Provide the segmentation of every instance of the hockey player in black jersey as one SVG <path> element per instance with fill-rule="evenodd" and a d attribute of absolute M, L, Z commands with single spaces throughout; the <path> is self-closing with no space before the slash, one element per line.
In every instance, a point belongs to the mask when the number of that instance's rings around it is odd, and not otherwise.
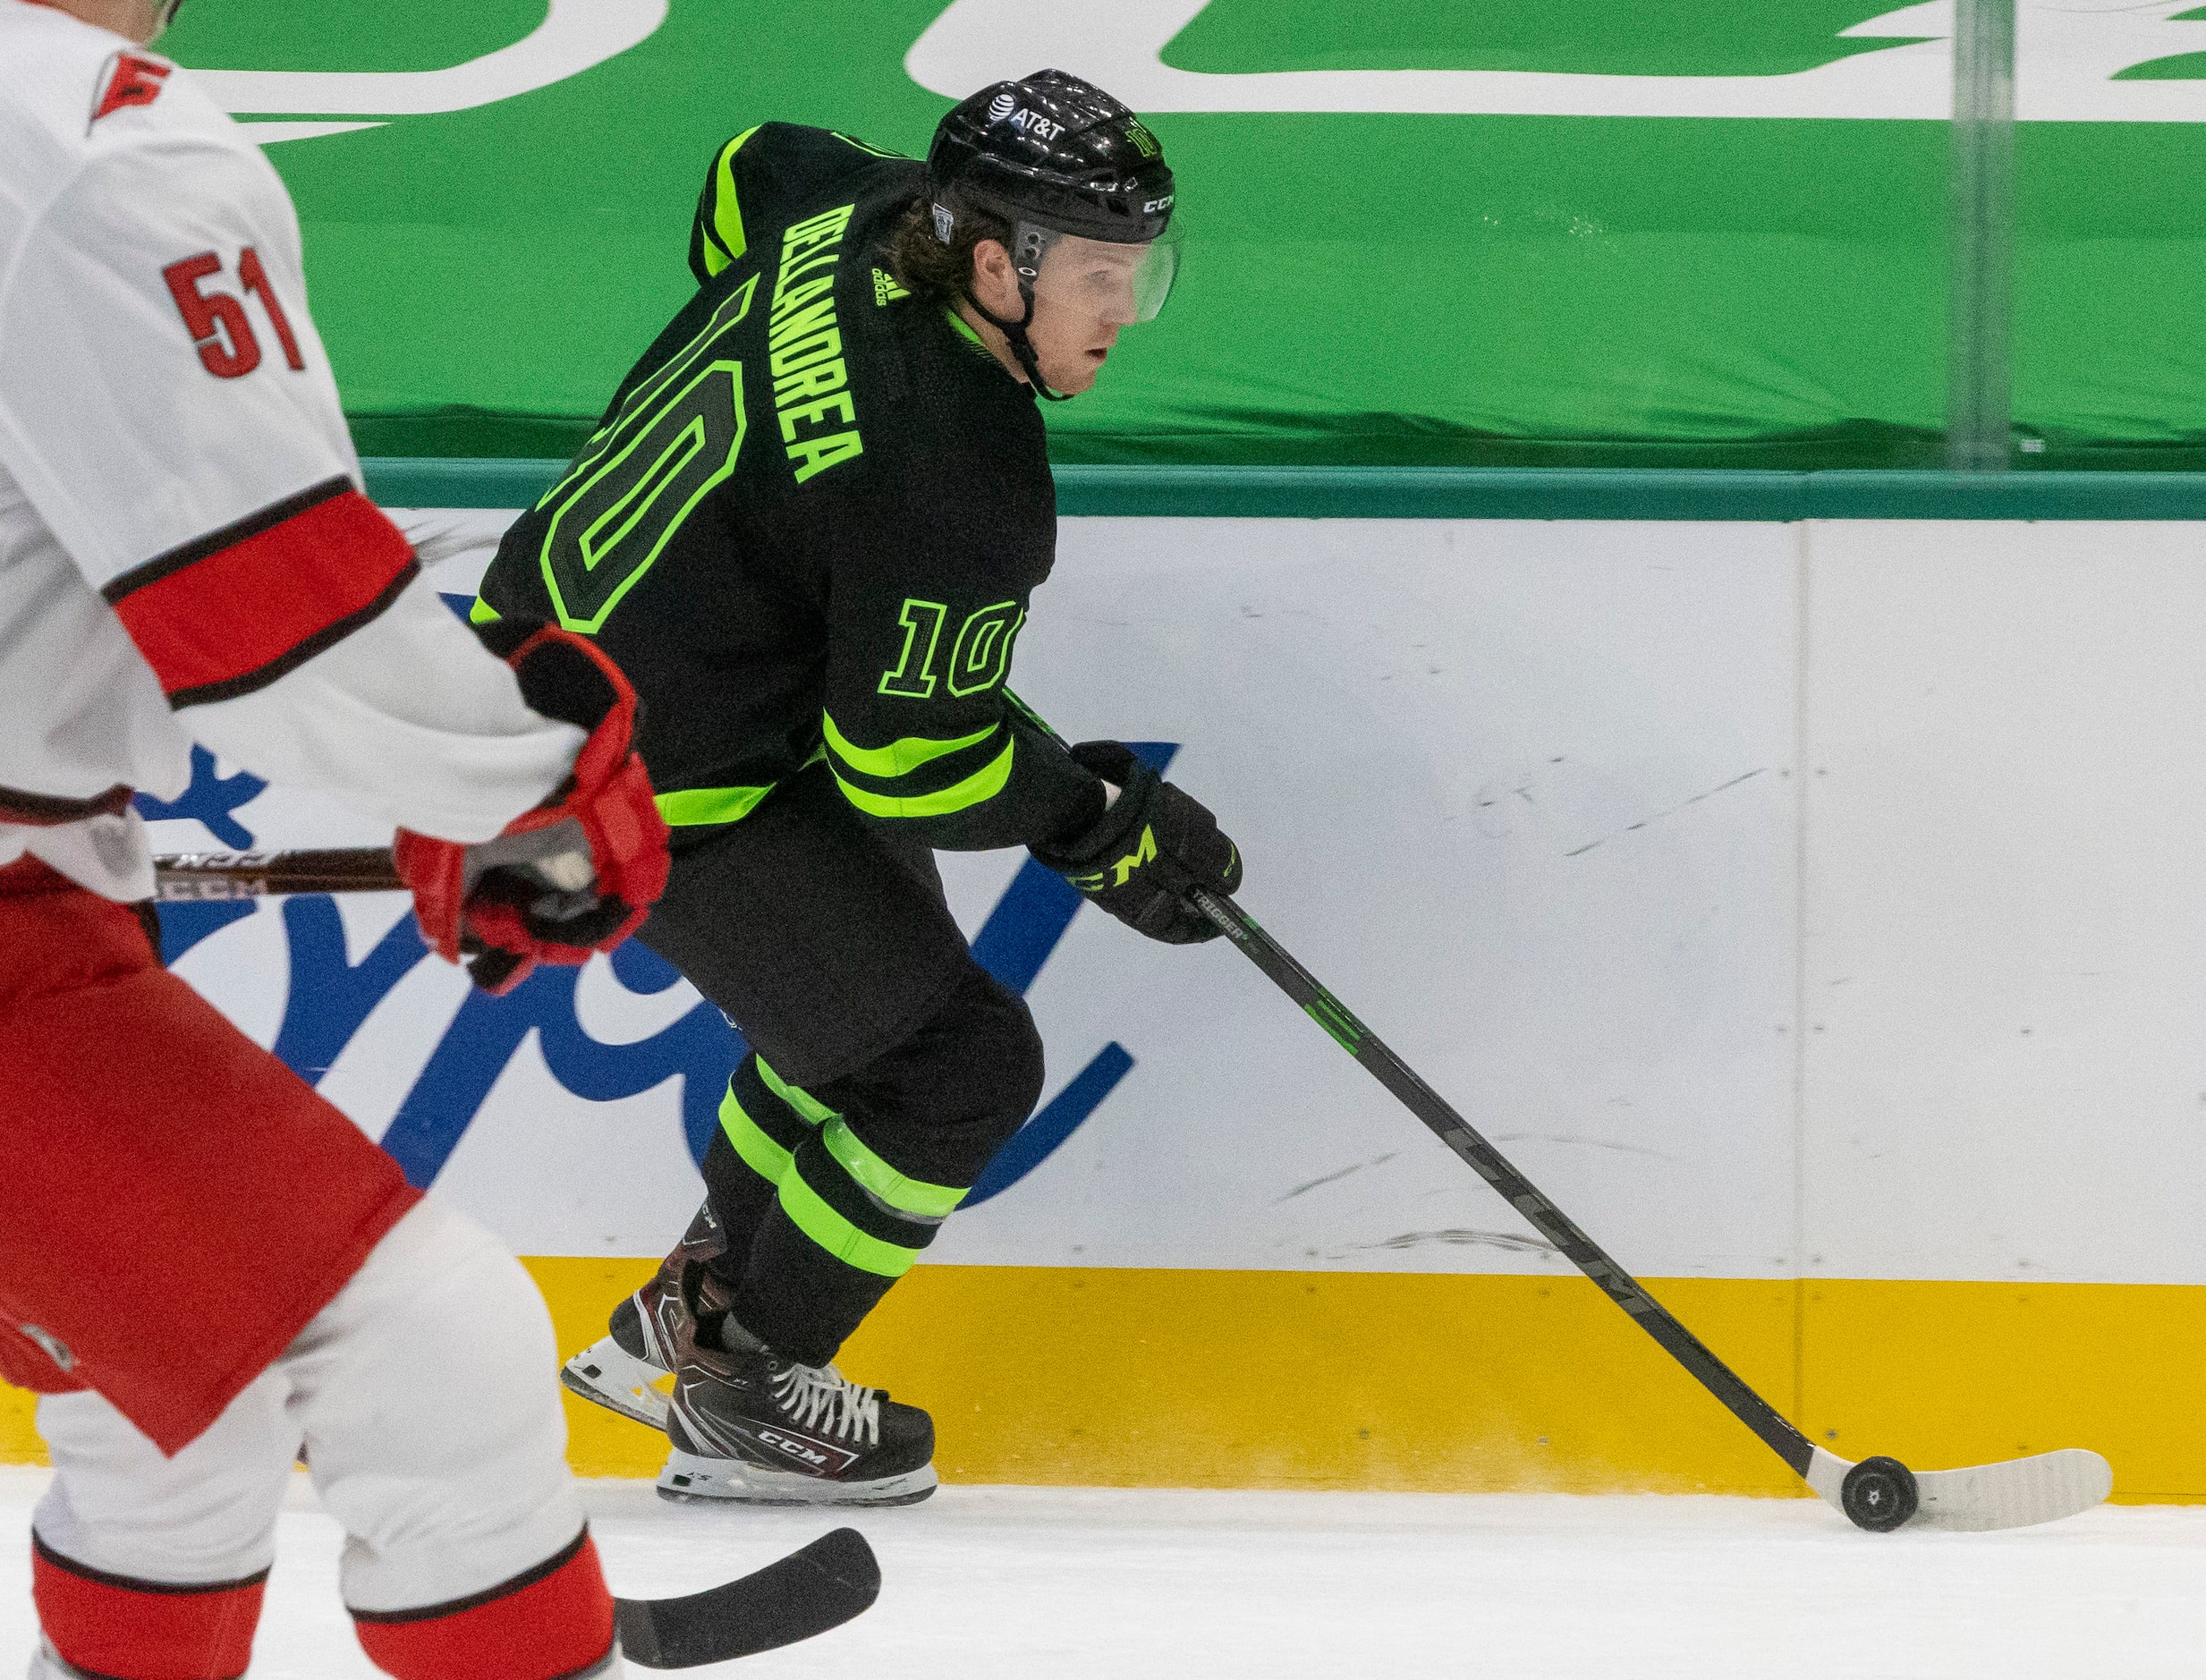
<path fill-rule="evenodd" d="M 641 937 L 727 1014 L 752 1048 L 733 1075 L 704 1168 L 708 1201 L 655 1280 L 614 1311 L 610 1335 L 568 1362 L 567 1386 L 670 1434 L 661 1491 L 676 1498 L 892 1505 L 926 1497 L 936 1483 L 929 1415 L 844 1379 L 831 1365 L 840 1345 L 917 1257 L 1040 1095 L 1043 1050 L 1025 1005 L 978 966 L 946 905 L 931 851 L 1022 846 L 1150 938 L 1188 943 L 1215 931 L 1173 888 L 1175 880 L 1233 891 L 1242 866 L 1208 810 L 1111 742 L 1064 750 L 1005 688 L 1030 595 L 1051 570 L 1056 516 L 1037 395 L 1055 400 L 1091 386 L 1121 328 L 1156 313 L 1174 277 L 1173 179 L 1157 140 L 1126 107 L 1078 79 L 1048 72 L 982 89 L 945 116 L 924 165 L 827 132 L 770 123 L 732 138 L 713 158 L 691 238 L 699 292 L 638 362 L 566 476 L 512 528 L 485 580 L 477 619 L 524 614 L 593 636 L 630 675 L 643 701 L 637 740 L 675 836 L 672 879 Z M 649 1385 L 674 1370 L 670 1404 Z"/>

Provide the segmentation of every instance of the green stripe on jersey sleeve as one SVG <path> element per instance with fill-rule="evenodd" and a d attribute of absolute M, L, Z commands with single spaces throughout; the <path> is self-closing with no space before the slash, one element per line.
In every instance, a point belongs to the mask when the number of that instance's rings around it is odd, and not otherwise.
<path fill-rule="evenodd" d="M 980 769 L 949 786 L 932 793 L 899 796 L 883 796 L 853 784 L 830 763 L 845 797 L 860 810 L 884 819 L 918 819 L 951 815 L 983 802 L 1001 792 L 1011 777 L 1016 742 L 1008 741 L 994 759 Z"/>
<path fill-rule="evenodd" d="M 776 784 L 754 786 L 680 790 L 656 794 L 654 801 L 663 820 L 670 827 L 688 827 L 735 822 L 747 815 L 770 793 Z"/>
<path fill-rule="evenodd" d="M 716 159 L 712 174 L 712 202 L 709 218 L 701 218 L 705 235 L 705 264 L 709 274 L 717 276 L 742 257 L 748 248 L 734 174 L 734 155 L 757 131 L 756 125 L 726 142 Z"/>
<path fill-rule="evenodd" d="M 906 737 L 878 749 L 861 748 L 850 742 L 829 714 L 823 713 L 823 731 L 826 742 L 844 765 L 865 776 L 886 780 L 897 778 L 946 755 L 980 744 L 988 739 L 1001 726 L 994 723 L 976 732 L 955 738 Z"/>

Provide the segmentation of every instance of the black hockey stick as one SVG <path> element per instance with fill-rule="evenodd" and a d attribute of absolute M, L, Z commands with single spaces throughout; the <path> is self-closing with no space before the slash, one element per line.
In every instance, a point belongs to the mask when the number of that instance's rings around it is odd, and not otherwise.
<path fill-rule="evenodd" d="M 2077 1514 L 2101 1502 L 2111 1489 L 2111 1470 L 2098 1454 L 2076 1448 L 1965 1469 L 1916 1473 L 1892 1457 L 1874 1457 L 1854 1464 L 1818 1447 L 1764 1400 L 1614 1260 L 1318 980 L 1234 900 L 1189 882 L 1180 889 L 1244 955 L 1460 1158 L 1820 1496 L 1863 1529 L 1885 1532 L 1908 1523 L 1973 1531 L 2023 1526 Z M 1010 696 L 1017 711 L 1062 747 L 1064 739 L 1028 707 Z"/>
<path fill-rule="evenodd" d="M 2100 1503 L 2111 1489 L 2111 1470 L 2099 1455 L 2077 1448 L 1959 1470 L 1915 1472 L 1889 1456 L 1849 1463 L 1813 1443 L 1732 1370 L 1476 1131 L 1235 902 L 1192 885 L 1185 896 L 1271 980 L 1616 1303 L 1811 1487 L 1862 1529 L 1884 1532 L 1909 1523 L 1967 1531 L 2018 1527 L 2074 1515 Z"/>
<path fill-rule="evenodd" d="M 849 1622 L 874 1604 L 881 1584 L 878 1563 L 867 1541 L 856 1530 L 843 1527 L 756 1572 L 711 1589 L 684 1597 L 615 1600 L 615 1622 L 622 1650 L 629 1660 L 646 1668 L 672 1669 L 733 1660 L 799 1642 Z"/>

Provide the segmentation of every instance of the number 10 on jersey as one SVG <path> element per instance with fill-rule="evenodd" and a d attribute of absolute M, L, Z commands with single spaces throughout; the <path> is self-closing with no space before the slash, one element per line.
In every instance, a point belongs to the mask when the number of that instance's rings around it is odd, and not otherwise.
<path fill-rule="evenodd" d="M 1025 615 L 1014 600 L 984 606 L 968 615 L 959 629 L 950 653 L 947 678 L 948 694 L 960 698 L 983 691 L 1001 682 L 1006 675 L 1013 646 Z M 938 683 L 938 654 L 949 608 L 939 603 L 907 598 L 898 615 L 905 635 L 897 664 L 882 676 L 877 689 L 879 693 L 924 700 L 933 696 Z"/>

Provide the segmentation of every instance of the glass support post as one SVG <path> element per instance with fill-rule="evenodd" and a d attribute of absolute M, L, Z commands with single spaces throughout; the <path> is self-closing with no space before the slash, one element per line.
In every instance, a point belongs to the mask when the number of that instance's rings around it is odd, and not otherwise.
<path fill-rule="evenodd" d="M 1957 471 L 2005 471 L 2013 462 L 2010 372 L 2014 196 L 2015 77 L 2017 0 L 1956 0 L 1950 151 L 1949 317 L 1947 429 L 1948 466 Z"/>

